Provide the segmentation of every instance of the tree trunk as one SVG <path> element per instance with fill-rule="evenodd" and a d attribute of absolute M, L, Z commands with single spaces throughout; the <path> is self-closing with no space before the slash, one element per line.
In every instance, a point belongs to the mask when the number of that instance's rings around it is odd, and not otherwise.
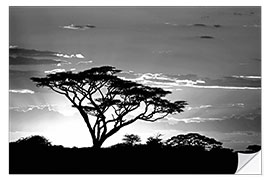
<path fill-rule="evenodd" d="M 105 140 L 93 140 L 93 144 L 92 148 L 96 149 L 100 149 L 104 141 Z"/>

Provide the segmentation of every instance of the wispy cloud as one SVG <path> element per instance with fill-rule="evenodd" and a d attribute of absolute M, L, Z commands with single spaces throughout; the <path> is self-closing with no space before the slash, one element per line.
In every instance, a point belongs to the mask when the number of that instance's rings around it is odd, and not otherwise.
<path fill-rule="evenodd" d="M 72 59 L 70 58 L 79 59 L 83 59 L 85 58 L 83 54 L 79 53 L 73 54 L 68 54 L 59 52 L 49 51 L 45 51 L 33 49 L 28 49 L 20 48 L 16 46 L 10 46 L 9 51 L 9 61 L 10 65 L 38 65 L 57 64 L 55 65 L 60 66 L 63 64 L 71 64 L 63 59 Z"/>
<path fill-rule="evenodd" d="M 12 93 L 26 94 L 34 94 L 35 92 L 31 90 L 27 89 L 13 89 L 8 91 Z"/>
<path fill-rule="evenodd" d="M 250 131 L 233 131 L 235 132 L 225 133 L 227 135 L 233 135 L 248 136 L 259 136 L 262 134 L 260 132 Z"/>
<path fill-rule="evenodd" d="M 41 50 L 31 49 L 20 48 L 16 46 L 10 46 L 9 49 L 9 55 L 12 57 L 22 56 L 23 57 L 56 57 L 56 55 L 54 55 L 58 52 L 50 51 L 45 51 Z"/>
<path fill-rule="evenodd" d="M 173 26 L 178 26 L 180 24 L 170 22 L 166 22 L 163 24 Z"/>
<path fill-rule="evenodd" d="M 194 23 L 196 24 L 188 24 L 188 26 L 196 27 L 211 28 L 218 28 L 223 27 L 219 24 L 213 24 L 213 25 L 198 23 Z"/>
<path fill-rule="evenodd" d="M 249 79 L 261 79 L 261 76 L 239 76 L 233 75 L 232 77 L 236 78 Z"/>
<path fill-rule="evenodd" d="M 147 73 L 139 74 L 141 73 L 135 74 L 134 72 L 134 77 L 120 77 L 123 79 L 129 80 L 137 82 L 151 86 L 159 87 L 163 87 L 171 89 L 178 89 L 182 87 L 200 88 L 209 89 L 216 89 L 239 90 L 256 90 L 261 89 L 261 80 L 260 76 L 236 76 L 224 77 L 221 79 L 212 79 L 204 77 L 197 77 L 199 76 L 193 74 L 185 75 L 172 75 L 160 73 Z"/>
<path fill-rule="evenodd" d="M 206 115 L 206 112 L 210 110 L 220 110 L 224 111 L 230 109 L 232 109 L 233 107 L 234 110 L 239 112 L 239 110 L 245 108 L 245 105 L 246 104 L 238 102 L 240 103 L 219 104 L 211 105 L 189 106 L 191 105 L 186 106 L 185 111 L 191 111 L 202 114 Z"/>
<path fill-rule="evenodd" d="M 27 105 L 29 106 L 17 107 L 11 107 L 8 109 L 20 112 L 25 112 L 32 111 L 34 109 L 38 109 L 42 110 L 42 109 L 46 108 L 50 111 L 54 111 L 54 106 L 56 105 Z"/>
<path fill-rule="evenodd" d="M 234 104 L 229 104 L 229 106 L 234 107 L 238 107 L 242 108 L 246 106 L 245 105 L 244 103 L 232 103 Z"/>
<path fill-rule="evenodd" d="M 241 87 L 225 86 L 207 86 L 191 85 L 184 85 L 187 87 L 199 88 L 210 89 L 220 89 L 235 90 L 259 90 L 262 88 L 260 87 Z"/>
<path fill-rule="evenodd" d="M 221 116 L 212 115 L 207 117 L 203 116 L 204 114 L 199 115 L 194 113 L 194 116 L 186 117 L 182 118 L 177 116 L 178 115 L 169 116 L 158 122 L 168 124 L 162 127 L 169 129 L 180 129 L 184 131 L 198 131 L 196 130 L 205 131 L 209 131 L 224 132 L 228 133 L 238 131 L 248 131 L 261 132 L 261 108 L 255 107 L 247 111 L 243 111 L 237 112 L 228 116 L 221 115 Z"/>
<path fill-rule="evenodd" d="M 153 54 L 164 55 L 168 55 L 173 53 L 173 51 L 171 50 L 153 50 L 152 52 Z"/>
<path fill-rule="evenodd" d="M 19 47 L 16 45 L 10 45 L 9 48 L 11 49 Z"/>
<path fill-rule="evenodd" d="M 70 62 L 65 60 L 61 60 L 61 62 L 56 64 L 57 67 L 59 67 L 63 65 L 69 65 L 73 63 Z"/>
<path fill-rule="evenodd" d="M 81 59 L 86 58 L 81 54 L 75 54 L 67 55 L 69 54 L 56 53 L 55 55 L 58 57 L 68 58 L 68 59 L 72 58 L 76 58 Z"/>
<path fill-rule="evenodd" d="M 69 24 L 71 25 L 59 26 L 59 27 L 64 29 L 79 30 L 85 30 L 89 29 L 96 28 L 96 26 L 88 24 L 84 25 L 79 25 Z"/>
<path fill-rule="evenodd" d="M 169 122 L 167 123 L 174 125 L 172 124 L 177 124 L 178 122 L 193 123 L 199 123 L 209 121 L 220 121 L 225 119 L 221 118 L 207 118 L 199 117 L 183 118 L 176 118 L 172 116 L 167 116 L 166 118 L 165 116 L 165 121 Z"/>
<path fill-rule="evenodd" d="M 17 57 L 9 57 L 9 64 L 12 65 L 43 65 L 54 64 L 58 64 L 62 61 L 59 60 L 49 59 L 38 59 L 27 57 L 23 57 L 19 56 Z"/>
<path fill-rule="evenodd" d="M 10 107 L 9 109 L 13 111 L 19 112 L 26 113 L 33 111 L 38 111 L 42 110 L 50 112 L 57 112 L 65 116 L 71 116 L 78 112 L 77 111 L 77 110 L 68 105 L 64 105 L 50 104 L 43 104 L 39 105 L 30 105 L 26 106 Z"/>
<path fill-rule="evenodd" d="M 91 60 L 89 61 L 79 61 L 77 64 L 77 65 L 82 64 L 89 64 L 94 62 Z"/>
<path fill-rule="evenodd" d="M 54 70 L 49 70 L 43 72 L 47 74 L 48 74 L 61 72 L 65 72 L 67 70 L 63 69 L 52 69 Z"/>
<path fill-rule="evenodd" d="M 189 110 L 187 111 L 192 110 L 204 109 L 212 107 L 214 106 L 211 105 L 203 105 L 195 107 L 188 106 L 187 105 L 186 110 Z"/>
<path fill-rule="evenodd" d="M 261 25 L 255 24 L 251 25 L 243 25 L 244 28 L 261 28 Z"/>

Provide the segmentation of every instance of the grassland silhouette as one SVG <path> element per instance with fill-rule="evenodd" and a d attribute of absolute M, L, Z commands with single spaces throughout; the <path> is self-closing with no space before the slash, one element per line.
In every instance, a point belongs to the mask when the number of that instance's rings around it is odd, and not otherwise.
<path fill-rule="evenodd" d="M 195 133 L 191 133 L 184 135 L 180 134 L 167 140 L 162 140 L 160 135 L 149 137 L 145 143 L 140 143 L 140 138 L 138 135 L 128 134 L 123 138 L 123 142 L 104 148 L 79 148 L 75 147 L 71 148 L 64 147 L 60 145 L 53 145 L 45 137 L 37 135 L 19 139 L 15 142 L 10 142 L 10 173 L 13 174 L 234 174 L 237 168 L 238 160 L 237 153 L 230 149 L 222 147 L 222 143 L 211 138 Z"/>

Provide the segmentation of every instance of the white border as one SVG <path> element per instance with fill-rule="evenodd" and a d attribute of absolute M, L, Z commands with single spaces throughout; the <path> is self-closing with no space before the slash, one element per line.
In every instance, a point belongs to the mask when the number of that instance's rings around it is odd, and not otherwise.
<path fill-rule="evenodd" d="M 186 0 L 179 1 L 173 0 L 138 0 L 134 1 L 104 0 L 93 1 L 71 0 L 63 0 L 59 1 L 51 0 L 42 1 L 32 0 L 15 0 L 7 1 L 1 1 L 1 24 L 3 25 L 1 28 L 1 51 L 2 57 L 8 57 L 8 35 L 9 30 L 5 27 L 8 27 L 8 6 L 262 6 L 262 82 L 263 80 L 262 90 L 263 94 L 262 99 L 262 108 L 263 114 L 262 119 L 263 127 L 262 131 L 263 147 L 262 153 L 263 159 L 263 176 L 257 175 L 250 176 L 248 175 L 231 175 L 227 176 L 221 175 L 205 175 L 201 176 L 193 175 L 171 175 L 141 175 L 137 176 L 115 175 L 108 177 L 108 175 L 103 176 L 99 175 L 92 175 L 91 177 L 83 175 L 77 176 L 76 174 L 76 178 L 85 179 L 93 178 L 94 179 L 105 179 L 110 178 L 114 179 L 143 178 L 163 179 L 167 178 L 171 179 L 188 178 L 194 179 L 201 178 L 209 180 L 214 179 L 226 180 L 229 178 L 236 178 L 245 179 L 256 178 L 269 179 L 269 175 L 264 167 L 268 167 L 267 163 L 269 159 L 269 148 L 266 137 L 269 137 L 269 117 L 265 112 L 268 112 L 268 100 L 270 99 L 267 93 L 269 90 L 269 67 L 269 37 L 268 33 L 270 32 L 268 20 L 269 20 L 269 1 L 265 0 L 200 0 L 202 1 Z M 1 117 L 0 133 L 1 145 L 0 157 L 1 161 L 0 172 L 1 179 L 36 179 L 36 178 L 40 179 L 55 178 L 74 179 L 75 175 L 70 176 L 66 175 L 60 177 L 58 176 L 45 176 L 27 175 L 23 176 L 17 175 L 8 175 L 8 99 L 8 58 L 2 58 L 2 65 L 1 74 L 4 82 L 4 86 L 1 86 L 1 99 L 2 105 L 1 114 L 4 113 Z"/>

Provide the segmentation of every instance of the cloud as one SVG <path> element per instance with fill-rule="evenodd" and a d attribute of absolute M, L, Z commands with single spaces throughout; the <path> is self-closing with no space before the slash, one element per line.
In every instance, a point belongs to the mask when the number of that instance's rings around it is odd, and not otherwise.
<path fill-rule="evenodd" d="M 59 26 L 59 27 L 64 29 L 79 30 L 86 30 L 94 28 L 96 28 L 96 26 L 88 24 L 84 25 L 79 25 L 69 24 L 71 25 Z"/>
<path fill-rule="evenodd" d="M 200 105 L 202 106 L 195 107 L 187 106 L 186 109 L 187 110 L 189 111 L 192 110 L 204 109 L 209 108 L 214 106 L 210 105 Z"/>
<path fill-rule="evenodd" d="M 163 87 L 171 89 L 178 89 L 182 87 L 216 89 L 240 90 L 256 90 L 261 89 L 261 80 L 260 76 L 234 76 L 224 77 L 221 79 L 212 79 L 204 77 L 199 77 L 193 74 L 181 75 L 172 75 L 160 73 L 137 73 L 139 74 L 133 73 L 133 77 L 129 75 L 126 77 L 127 74 L 120 74 L 125 76 L 122 76 L 120 78 L 133 81 L 147 85 L 157 87 Z"/>
<path fill-rule="evenodd" d="M 165 55 L 170 54 L 174 51 L 170 50 L 155 50 L 151 52 L 154 54 L 160 54 Z"/>
<path fill-rule="evenodd" d="M 233 75 L 232 77 L 236 78 L 249 79 L 261 79 L 261 76 L 239 76 Z"/>
<path fill-rule="evenodd" d="M 200 80 L 195 80 L 195 81 L 187 79 L 179 79 L 170 77 L 161 73 L 147 73 L 143 74 L 138 74 L 138 77 L 133 79 L 129 79 L 124 77 L 120 77 L 123 79 L 135 81 L 145 84 L 149 85 L 158 86 L 163 86 L 172 87 L 179 86 L 192 85 L 200 83 L 205 83 L 204 81 Z"/>
<path fill-rule="evenodd" d="M 225 134 L 231 135 L 235 135 L 248 136 L 259 136 L 262 134 L 260 132 L 248 131 L 236 131 L 228 133 Z"/>
<path fill-rule="evenodd" d="M 67 55 L 69 54 L 56 53 L 55 55 L 58 57 L 68 58 L 68 59 L 72 58 L 76 58 L 81 59 L 86 58 L 81 54 L 75 54 Z"/>
<path fill-rule="evenodd" d="M 220 121 L 224 119 L 222 118 L 207 118 L 199 117 L 183 118 L 180 119 L 170 116 L 169 116 L 164 119 L 167 119 L 169 124 L 177 124 L 177 122 L 193 123 L 199 123 L 209 121 Z"/>
<path fill-rule="evenodd" d="M 260 76 L 226 76 L 221 79 L 213 79 L 205 78 L 206 84 L 204 85 L 211 86 L 208 88 L 213 88 L 216 86 L 220 86 L 216 88 L 233 89 L 261 89 L 261 78 L 258 77 Z M 211 87 L 212 86 L 214 87 Z"/>
<path fill-rule="evenodd" d="M 166 22 L 163 24 L 173 26 L 178 26 L 179 24 L 174 23 L 170 22 Z"/>
<path fill-rule="evenodd" d="M 61 60 L 61 63 L 56 64 L 57 67 L 59 67 L 63 65 L 69 65 L 73 63 L 70 62 L 65 60 Z"/>
<path fill-rule="evenodd" d="M 9 53 L 11 57 L 15 57 L 19 56 L 26 57 L 58 57 L 54 54 L 57 54 L 57 52 L 51 51 L 43 51 L 39 50 L 31 49 L 20 48 L 16 46 L 17 47 L 12 47 L 12 45 L 9 49 Z"/>
<path fill-rule="evenodd" d="M 232 103 L 234 104 L 229 104 L 229 106 L 233 107 L 237 107 L 244 108 L 245 106 L 245 104 L 243 103 L 234 103 L 236 104 Z"/>
<path fill-rule="evenodd" d="M 255 24 L 251 25 L 243 25 L 244 28 L 261 28 L 261 25 Z"/>
<path fill-rule="evenodd" d="M 9 48 L 11 49 L 19 47 L 16 45 L 10 45 Z"/>
<path fill-rule="evenodd" d="M 205 131 L 224 132 L 229 133 L 237 131 L 248 131 L 261 132 L 261 109 L 259 108 L 254 108 L 250 110 L 245 112 L 241 112 L 238 114 L 233 114 L 229 116 L 216 117 L 212 117 L 210 118 L 206 117 L 196 116 L 188 118 L 170 118 L 172 116 L 168 116 L 170 119 L 169 120 L 164 118 L 164 120 L 158 122 L 163 123 L 167 123 L 167 126 L 163 125 L 162 127 L 166 129 L 180 129 L 184 131 Z"/>
<path fill-rule="evenodd" d="M 80 61 L 76 64 L 78 65 L 81 64 L 89 64 L 93 62 L 94 61 L 89 60 L 91 61 Z"/>
<path fill-rule="evenodd" d="M 42 110 L 52 112 L 57 112 L 65 116 L 71 116 L 78 112 L 77 111 L 74 107 L 73 109 L 70 105 L 66 105 L 48 104 L 44 104 L 42 105 L 32 105 L 17 107 L 10 107 L 9 109 L 13 111 L 26 113 L 32 111 L 37 111 Z"/>
<path fill-rule="evenodd" d="M 209 35 L 203 35 L 198 38 L 205 39 L 214 39 L 214 37 Z"/>
<path fill-rule="evenodd" d="M 224 119 L 222 118 L 212 118 L 198 117 L 182 118 L 178 118 L 174 117 L 171 115 L 168 116 L 164 118 L 165 119 L 158 122 L 165 122 L 171 125 L 174 125 L 179 123 L 177 122 L 192 123 L 199 123 L 209 121 L 220 121 Z"/>
<path fill-rule="evenodd" d="M 262 88 L 260 87 L 240 87 L 224 86 L 203 86 L 193 85 L 189 86 L 191 85 L 187 86 L 186 84 L 186 87 L 200 88 L 209 89 L 220 89 L 235 90 L 259 90 Z"/>
<path fill-rule="evenodd" d="M 83 59 L 85 58 L 83 54 L 79 53 L 73 54 L 65 54 L 60 52 L 48 51 L 44 51 L 32 49 L 27 49 L 10 46 L 9 51 L 9 59 L 10 65 L 37 65 L 56 64 L 57 66 L 61 66 L 63 64 L 69 64 L 71 63 L 64 60 L 61 58 L 68 59 L 74 58 L 79 59 Z"/>
<path fill-rule="evenodd" d="M 59 60 L 49 59 L 38 59 L 26 57 L 18 56 L 16 57 L 9 57 L 9 64 L 12 65 L 43 65 L 54 64 L 58 64 L 62 61 Z"/>
<path fill-rule="evenodd" d="M 61 62 L 61 60 L 56 60 L 57 56 L 55 54 L 58 52 L 50 51 L 44 51 L 32 49 L 28 49 L 20 48 L 14 46 L 10 46 L 9 51 L 9 64 L 12 65 L 40 65 L 53 64 L 57 64 Z"/>
<path fill-rule="evenodd" d="M 31 90 L 27 89 L 13 89 L 8 91 L 12 93 L 26 94 L 34 94 L 35 92 Z"/>
<path fill-rule="evenodd" d="M 52 69 L 54 70 L 49 70 L 43 72 L 47 74 L 48 74 L 61 72 L 65 72 L 67 70 L 63 69 Z"/>
<path fill-rule="evenodd" d="M 222 26 L 218 24 L 210 25 L 200 23 L 196 23 L 194 24 L 188 24 L 188 26 L 198 27 L 211 28 L 218 28 L 222 27 Z"/>
<path fill-rule="evenodd" d="M 55 111 L 53 107 L 56 105 L 29 105 L 25 107 L 10 107 L 9 109 L 14 111 L 21 112 L 26 112 L 31 111 L 35 109 L 37 109 L 41 110 L 45 108 L 49 111 Z"/>

